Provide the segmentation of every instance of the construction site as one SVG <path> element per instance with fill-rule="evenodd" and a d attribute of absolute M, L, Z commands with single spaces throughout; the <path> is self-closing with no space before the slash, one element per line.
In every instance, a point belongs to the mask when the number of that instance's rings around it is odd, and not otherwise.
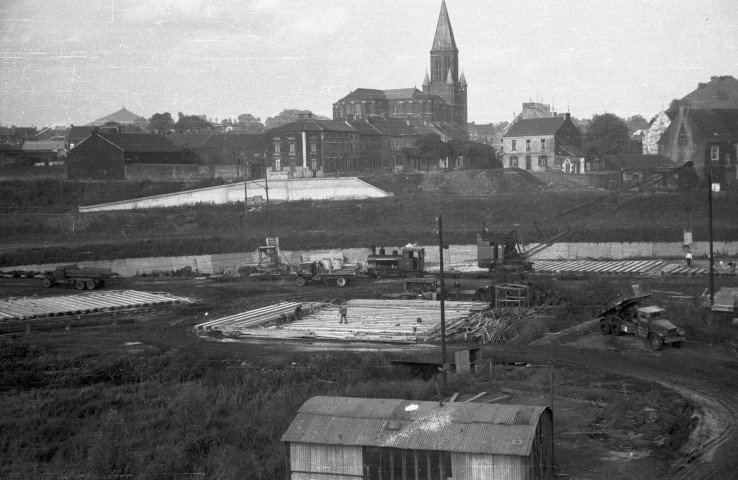
<path fill-rule="evenodd" d="M 730 265 L 713 265 L 696 252 L 690 265 L 681 257 L 655 258 L 540 258 L 579 229 L 575 223 L 560 222 L 556 232 L 534 226 L 491 232 L 483 224 L 465 245 L 446 245 L 440 216 L 426 227 L 438 237 L 422 245 L 412 237 L 322 249 L 282 249 L 280 236 L 264 234 L 252 253 L 228 256 L 230 263 L 200 262 L 197 267 L 173 261 L 169 270 L 145 271 L 131 261 L 124 275 L 115 268 L 125 263 L 32 264 L 0 269 L 0 332 L 3 348 L 6 430 L 34 431 L 25 421 L 62 426 L 43 430 L 44 439 L 10 441 L 0 474 L 29 470 L 31 463 L 46 474 L 164 475 L 180 470 L 214 477 L 227 470 L 225 477 L 285 478 L 285 449 L 303 459 L 312 450 L 341 465 L 331 445 L 315 447 L 323 441 L 351 438 L 353 421 L 379 426 L 376 440 L 350 445 L 354 461 L 377 465 L 392 462 L 411 479 L 426 460 L 446 465 L 444 445 L 422 449 L 436 440 L 424 436 L 432 419 L 446 418 L 438 428 L 463 440 L 469 468 L 477 468 L 478 454 L 512 455 L 496 460 L 506 465 L 545 460 L 548 478 L 660 478 L 689 479 L 728 478 L 736 465 L 732 449 L 738 434 L 738 420 L 732 407 L 738 399 L 735 381 L 738 278 Z M 479 451 L 480 437 L 460 435 L 461 430 L 480 427 L 491 436 L 517 428 L 545 429 L 545 436 L 520 433 L 522 441 L 503 452 Z M 366 419 L 346 410 L 353 404 L 375 409 Z M 403 432 L 418 432 L 418 443 L 402 443 Z M 506 417 L 531 414 L 524 426 Z M 40 410 L 35 399 L 42 395 L 52 407 Z M 144 450 L 158 460 L 146 463 Z M 314 426 L 303 431 L 300 418 Z M 549 236 L 532 239 L 539 230 Z"/>

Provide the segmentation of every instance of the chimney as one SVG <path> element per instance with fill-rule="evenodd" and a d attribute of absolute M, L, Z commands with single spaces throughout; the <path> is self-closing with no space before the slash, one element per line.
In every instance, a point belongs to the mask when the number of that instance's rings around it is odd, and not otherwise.
<path fill-rule="evenodd" d="M 566 120 L 570 120 L 571 118 L 570 112 L 566 112 L 565 116 Z"/>

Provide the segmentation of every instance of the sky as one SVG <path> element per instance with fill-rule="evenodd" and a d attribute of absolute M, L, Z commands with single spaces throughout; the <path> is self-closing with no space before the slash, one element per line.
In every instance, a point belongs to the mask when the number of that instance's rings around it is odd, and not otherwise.
<path fill-rule="evenodd" d="M 357 88 L 420 88 L 431 60 L 429 56 L 442 0 L 1 0 L 0 5 L 0 124 L 21 126 L 84 125 L 124 107 L 144 117 L 163 112 L 205 115 L 220 120 L 248 112 L 263 119 L 293 107 L 332 117 L 332 104 Z M 649 120 L 675 98 L 683 97 L 716 74 L 738 76 L 738 11 L 733 0 L 519 0 L 515 1 L 447 0 L 446 4 L 459 51 L 459 63 L 468 83 L 468 117 L 477 124 L 511 120 L 524 102 L 541 101 L 581 119 L 608 112 L 624 117 L 639 114 Z"/>

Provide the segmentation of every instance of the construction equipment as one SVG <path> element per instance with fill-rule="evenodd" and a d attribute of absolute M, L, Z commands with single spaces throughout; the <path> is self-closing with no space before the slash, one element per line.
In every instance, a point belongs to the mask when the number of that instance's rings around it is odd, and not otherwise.
<path fill-rule="evenodd" d="M 603 305 L 596 318 L 599 322 L 601 332 L 605 335 L 614 335 L 629 334 L 641 336 L 648 339 L 654 350 L 659 350 L 665 345 L 670 344 L 675 348 L 680 348 L 682 343 L 686 340 L 686 335 L 684 330 L 676 326 L 666 319 L 661 317 L 661 313 L 667 310 L 657 306 L 637 306 L 652 294 L 641 285 L 632 285 L 627 293 L 614 298 Z"/>
<path fill-rule="evenodd" d="M 534 269 L 530 259 L 555 243 L 567 237 L 579 229 L 582 225 L 567 225 L 564 229 L 549 237 L 537 223 L 533 223 L 532 227 L 537 231 L 539 239 L 534 246 L 526 251 L 520 229 L 513 230 L 499 238 L 492 237 L 483 222 L 483 229 L 477 233 L 477 249 L 478 267 L 490 270 L 500 270 L 512 272 L 521 272 Z M 588 217 L 587 221 L 591 223 L 601 216 L 621 206 L 635 197 L 647 191 L 647 187 L 661 184 L 667 177 L 678 174 L 682 169 L 692 168 L 693 162 L 689 161 L 680 166 L 666 170 L 643 181 L 622 188 L 605 195 L 584 202 L 562 211 L 549 219 L 556 220 L 570 213 L 594 204 L 601 206 L 599 213 Z"/>
<path fill-rule="evenodd" d="M 91 290 L 101 288 L 105 286 L 105 280 L 117 276 L 109 270 L 90 268 L 78 268 L 75 266 L 59 266 L 54 270 L 42 272 L 42 287 L 47 288 L 55 286 L 73 286 L 78 290 L 82 290 L 86 289 Z"/>
<path fill-rule="evenodd" d="M 270 279 L 275 279 L 290 273 L 290 265 L 282 261 L 278 237 L 266 237 L 266 245 L 257 248 L 258 262 L 254 267 L 256 272 L 249 274 L 249 278 Z M 248 265 L 242 265 L 239 267 L 252 267 Z"/>
<path fill-rule="evenodd" d="M 424 273 L 424 269 L 425 249 L 416 245 L 408 244 L 399 250 L 393 249 L 391 253 L 387 253 L 384 247 L 380 247 L 378 253 L 375 246 L 371 246 L 372 252 L 367 258 L 367 274 L 372 277 L 384 277 L 397 276 L 402 278 L 409 276 L 423 277 Z"/>
<path fill-rule="evenodd" d="M 292 273 L 295 277 L 295 282 L 297 286 L 304 286 L 309 283 L 315 281 L 321 281 L 325 283 L 336 281 L 334 282 L 340 287 L 344 287 L 349 284 L 352 279 L 356 278 L 359 269 L 359 265 L 354 263 L 349 263 L 347 259 L 342 254 L 332 254 L 318 261 L 312 261 L 309 255 L 302 255 L 300 264 L 296 267 Z"/>

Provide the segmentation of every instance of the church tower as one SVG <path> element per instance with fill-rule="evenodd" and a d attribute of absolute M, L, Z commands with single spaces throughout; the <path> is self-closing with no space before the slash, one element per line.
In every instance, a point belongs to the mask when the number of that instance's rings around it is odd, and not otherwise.
<path fill-rule="evenodd" d="M 458 60 L 458 49 L 456 45 L 445 2 L 443 0 L 432 47 L 430 54 L 430 79 L 427 75 L 422 87 L 424 92 L 437 95 L 444 99 L 451 107 L 452 114 L 450 120 L 463 128 L 466 128 L 467 118 L 467 86 L 465 76 L 459 71 Z"/>

